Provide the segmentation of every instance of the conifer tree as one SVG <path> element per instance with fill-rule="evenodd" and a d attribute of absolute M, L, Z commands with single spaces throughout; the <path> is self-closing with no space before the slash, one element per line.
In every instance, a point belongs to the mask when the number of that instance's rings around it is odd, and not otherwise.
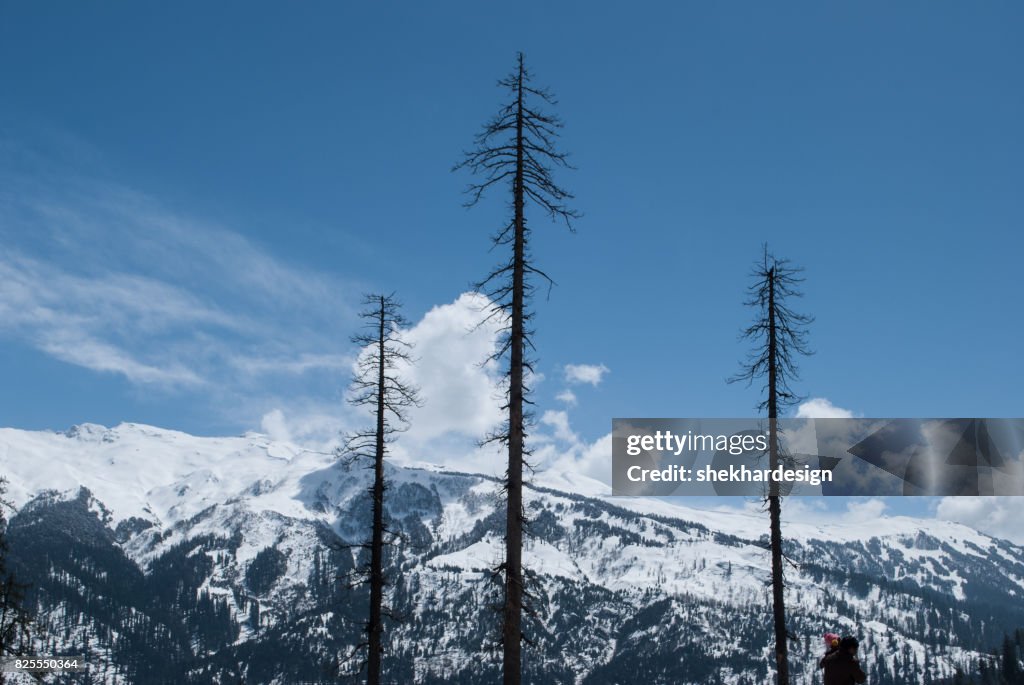
<path fill-rule="evenodd" d="M 503 410 L 507 412 L 505 424 L 487 439 L 507 446 L 508 464 L 503 486 L 506 498 L 505 555 L 498 571 L 502 578 L 502 660 L 505 685 L 518 685 L 521 681 L 522 616 L 525 596 L 522 561 L 523 528 L 525 520 L 523 505 L 523 476 L 529 454 L 526 441 L 529 422 L 527 374 L 533 370 L 527 352 L 532 348 L 530 322 L 532 314 L 528 304 L 533 288 L 531 277 L 551 280 L 536 267 L 529 251 L 530 231 L 526 215 L 529 204 L 554 220 L 564 221 L 570 230 L 578 213 L 565 204 L 573 196 L 553 180 L 553 167 L 569 167 L 566 154 L 557 150 L 555 143 L 562 124 L 558 118 L 542 111 L 541 106 L 556 104 L 549 91 L 533 86 L 521 52 L 515 70 L 498 84 L 507 91 L 508 100 L 475 139 L 475 146 L 456 167 L 470 171 L 479 179 L 470 185 L 468 206 L 477 204 L 488 190 L 498 186 L 507 189 L 512 210 L 510 221 L 491 238 L 495 246 L 507 249 L 507 258 L 476 286 L 492 303 L 486 319 L 500 321 L 504 334 L 498 350 L 491 358 L 506 361 L 507 394 Z"/>
<path fill-rule="evenodd" d="M 1018 651 L 1017 644 L 1009 635 L 1005 635 L 1001 653 L 1001 663 L 1002 677 L 1008 685 L 1017 685 L 1024 682 L 1024 673 L 1022 671 L 1018 657 Z"/>
<path fill-rule="evenodd" d="M 384 519 L 384 499 L 387 486 L 384 470 L 387 447 L 397 433 L 407 429 L 407 409 L 419 405 L 418 389 L 401 379 L 400 368 L 413 362 L 410 344 L 402 338 L 401 330 L 408 325 L 400 311 L 400 305 L 393 295 L 368 295 L 364 301 L 365 310 L 359 315 L 365 322 L 364 331 L 353 336 L 352 341 L 362 349 L 350 390 L 349 402 L 356 406 L 369 407 L 375 419 L 374 427 L 348 435 L 342 451 L 348 460 L 364 460 L 373 471 L 373 480 L 370 489 L 372 512 L 372 527 L 370 539 L 359 547 L 369 550 L 369 562 L 358 572 L 371 589 L 368 619 L 365 625 L 366 642 L 357 647 L 367 649 L 367 685 L 378 685 L 382 682 L 383 618 L 392 615 L 390 609 L 384 605 L 384 591 L 390 581 L 384 570 L 384 549 L 392 533 Z"/>
<path fill-rule="evenodd" d="M 24 656 L 31 648 L 32 617 L 26 605 L 26 591 L 29 587 L 17 579 L 8 564 L 7 519 L 4 512 L 12 507 L 5 498 L 7 483 L 6 478 L 0 477 L 0 662 L 14 656 Z M 4 674 L 0 671 L 0 684 L 5 682 Z"/>
<path fill-rule="evenodd" d="M 801 297 L 802 269 L 791 266 L 788 261 L 775 258 L 764 245 L 762 259 L 755 264 L 746 304 L 755 310 L 755 321 L 743 331 L 741 337 L 751 342 L 753 347 L 740 372 L 729 380 L 751 383 L 756 379 L 764 379 L 764 399 L 758 406 L 758 411 L 766 411 L 769 425 L 769 468 L 773 471 L 788 461 L 780 446 L 777 423 L 781 411 L 800 400 L 791 387 L 791 382 L 798 379 L 797 356 L 811 354 L 807 341 L 807 326 L 813 321 L 812 317 L 797 313 L 790 306 L 790 300 Z M 777 685 L 789 685 L 788 640 L 785 612 L 785 593 L 781 523 L 781 497 L 779 483 L 772 482 L 765 498 L 769 510 L 772 601 Z"/>

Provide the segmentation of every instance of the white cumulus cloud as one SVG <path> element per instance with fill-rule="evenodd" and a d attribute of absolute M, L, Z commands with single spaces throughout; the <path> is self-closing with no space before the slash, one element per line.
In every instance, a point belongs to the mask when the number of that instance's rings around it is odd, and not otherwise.
<path fill-rule="evenodd" d="M 282 410 L 277 407 L 264 415 L 261 420 L 261 431 L 273 440 L 277 441 L 290 442 L 292 438 L 288 422 Z"/>
<path fill-rule="evenodd" d="M 936 506 L 935 514 L 937 518 L 963 524 L 987 534 L 1010 540 L 1018 544 L 1024 544 L 1024 528 L 1021 524 L 1021 510 L 1019 498 L 1013 497 L 985 496 L 942 497 Z"/>
<path fill-rule="evenodd" d="M 850 410 L 836 406 L 829 400 L 825 398 L 812 398 L 803 402 L 797 407 L 796 418 L 854 418 L 855 414 Z"/>
<path fill-rule="evenodd" d="M 546 410 L 541 418 L 541 423 L 552 428 L 556 439 L 571 443 L 576 443 L 578 439 L 575 433 L 570 427 L 568 415 L 567 411 L 557 410 Z"/>
<path fill-rule="evenodd" d="M 500 407 L 503 401 L 502 378 L 500 365 L 487 359 L 495 352 L 499 333 L 497 323 L 482 322 L 489 301 L 478 293 L 464 293 L 451 303 L 434 307 L 402 335 L 413 345 L 414 364 L 402 368 L 403 377 L 419 388 L 423 406 L 409 411 L 411 428 L 402 438 L 421 443 L 449 434 L 479 439 L 498 426 L 504 418 Z"/>
<path fill-rule="evenodd" d="M 852 498 L 847 503 L 847 514 L 842 520 L 845 522 L 865 522 L 872 521 L 879 518 L 887 511 L 888 507 L 887 503 L 883 500 L 878 498 L 862 499 L 858 498 Z"/>
<path fill-rule="evenodd" d="M 557 395 L 555 399 L 569 406 L 576 406 L 578 399 L 574 392 L 569 389 L 565 389 Z"/>
<path fill-rule="evenodd" d="M 602 382 L 604 375 L 608 373 L 609 369 L 603 364 L 569 364 L 565 366 L 565 376 L 567 381 L 571 384 L 589 384 L 595 387 Z"/>

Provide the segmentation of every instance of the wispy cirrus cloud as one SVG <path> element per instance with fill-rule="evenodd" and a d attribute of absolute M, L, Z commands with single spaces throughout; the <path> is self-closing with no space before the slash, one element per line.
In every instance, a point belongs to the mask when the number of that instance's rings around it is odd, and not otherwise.
<path fill-rule="evenodd" d="M 321 370 L 345 376 L 352 360 L 346 339 L 361 288 L 339 277 L 290 264 L 260 246 L 234 228 L 169 209 L 157 199 L 121 184 L 86 179 L 8 143 L 0 144 L 0 236 L 6 248 L 0 254 L 0 337 L 31 347 L 58 360 L 104 374 L 115 374 L 148 391 L 179 392 L 201 389 L 222 399 L 236 395 L 250 401 L 269 375 L 286 380 Z"/>
<path fill-rule="evenodd" d="M 199 302 L 187 292 L 173 286 L 136 275 L 106 274 L 89 277 L 69 273 L 58 266 L 9 250 L 0 259 L 0 331 L 62 361 L 102 372 L 118 373 L 134 383 L 163 386 L 200 385 L 205 379 L 197 365 L 188 363 L 172 350 L 178 343 L 166 344 L 160 354 L 151 354 L 137 345 L 140 341 L 164 339 L 179 329 L 197 330 L 207 328 L 237 329 L 239 322 Z"/>

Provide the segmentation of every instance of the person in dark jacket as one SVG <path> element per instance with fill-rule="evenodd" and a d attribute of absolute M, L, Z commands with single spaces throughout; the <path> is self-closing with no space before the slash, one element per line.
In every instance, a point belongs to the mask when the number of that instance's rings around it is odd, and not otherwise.
<path fill-rule="evenodd" d="M 824 634 L 824 638 L 826 646 L 826 651 L 819 663 L 819 668 L 823 668 L 824 658 L 838 650 L 840 641 L 840 636 L 834 633 L 829 632 Z"/>
<path fill-rule="evenodd" d="M 827 655 L 822 659 L 820 664 L 824 671 L 824 685 L 850 685 L 854 683 L 866 683 L 866 676 L 859 664 L 857 653 L 859 646 L 858 640 L 851 636 L 847 636 L 842 639 L 837 650 Z"/>

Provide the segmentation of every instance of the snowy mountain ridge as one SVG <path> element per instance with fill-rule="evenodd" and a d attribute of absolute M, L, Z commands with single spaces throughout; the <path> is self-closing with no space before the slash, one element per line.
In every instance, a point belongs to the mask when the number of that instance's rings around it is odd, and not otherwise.
<path fill-rule="evenodd" d="M 338 460 L 333 453 L 312 450 L 252 432 L 238 437 L 197 437 L 187 433 L 129 422 L 112 428 L 86 423 L 58 432 L 0 428 L 0 465 L 12 476 L 8 495 L 16 509 L 44 490 L 75 492 L 84 485 L 109 509 L 114 523 L 133 517 L 149 520 L 159 526 L 172 526 L 213 504 L 244 495 L 252 507 L 299 518 L 325 518 L 304 498 L 309 494 L 299 482 L 305 474 L 329 468 Z M 534 478 L 530 486 L 598 498 L 638 513 L 700 521 L 717 531 L 737 535 L 760 535 L 763 518 L 752 513 L 697 509 L 652 498 L 611 497 L 608 485 L 579 474 L 541 473 Z M 796 539 L 864 540 L 879 536 L 917 535 L 921 530 L 982 545 L 989 537 L 955 522 L 884 515 L 877 520 L 852 523 L 817 523 L 787 522 L 787 536 Z M 427 468 L 389 468 L 390 477 L 425 470 L 491 480 L 486 476 L 449 471 L 438 465 Z"/>
<path fill-rule="evenodd" d="M 358 590 L 346 591 L 335 581 L 360 563 L 358 553 L 344 547 L 366 537 L 368 471 L 339 463 L 334 456 L 252 434 L 230 438 L 204 438 L 133 423 L 109 429 L 87 423 L 62 433 L 0 429 L 0 463 L 19 514 L 11 520 L 12 547 L 53 537 L 53 546 L 23 557 L 23 571 L 39 588 L 45 619 L 73 637 L 52 646 L 68 648 L 85 639 L 111 662 L 108 682 L 154 682 L 134 659 L 161 634 L 178 635 L 184 678 L 202 682 L 286 682 L 300 655 L 320 655 L 307 676 L 312 683 L 325 668 L 345 669 L 336 656 L 358 641 L 363 601 Z M 611 498 L 605 485 L 571 474 L 537 474 L 525 498 L 532 524 L 523 560 L 532 575 L 538 617 L 529 628 L 538 645 L 526 658 L 534 682 L 611 683 L 648 673 L 647 682 L 759 682 L 770 662 L 767 623 L 766 520 L 752 513 L 698 510 L 652 499 Z M 798 565 L 788 576 L 792 627 L 807 653 L 796 669 L 798 683 L 813 682 L 812 655 L 824 629 L 862 634 L 875 682 L 907 683 L 948 676 L 956 666 L 987 648 L 1024 615 L 1024 549 L 957 524 L 899 516 L 852 524 L 786 523 L 787 553 Z M 413 619 L 390 630 L 397 682 L 489 682 L 497 666 L 491 657 L 496 619 L 485 607 L 496 598 L 489 574 L 501 558 L 502 507 L 494 479 L 431 468 L 389 467 L 388 518 L 403 538 L 389 560 L 394 603 Z M 247 655 L 251 649 L 278 650 L 271 663 L 254 662 Z M 138 632 L 129 649 L 107 635 Z M 588 494 L 541 487 L 569 482 Z M 148 617 L 142 624 L 122 624 L 125 613 Z M 750 644 L 736 644 L 736 634 L 751 635 Z"/>

